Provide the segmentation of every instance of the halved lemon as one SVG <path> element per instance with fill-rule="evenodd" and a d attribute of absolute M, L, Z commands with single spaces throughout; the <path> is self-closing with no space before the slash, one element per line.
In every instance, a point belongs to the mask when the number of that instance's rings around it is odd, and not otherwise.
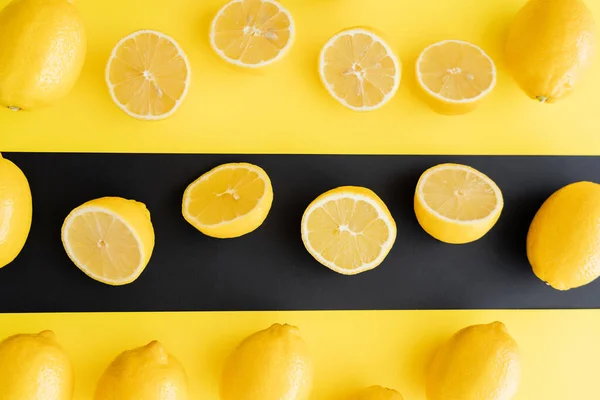
<path fill-rule="evenodd" d="M 66 218 L 62 227 L 62 241 L 67 254 L 76 266 L 93 279 L 111 285 L 122 285 L 130 283 L 137 279 L 144 270 L 150 259 L 154 246 L 155 238 L 149 212 L 144 204 L 133 200 L 129 200 L 117 197 L 104 197 L 87 202 L 73 210 Z"/>
<path fill-rule="evenodd" d="M 210 43 L 215 52 L 222 58 L 232 64 L 243 67 L 255 68 L 265 66 L 282 58 L 292 45 L 295 34 L 294 21 L 290 12 L 275 0 L 232 0 L 221 8 L 213 20 L 210 32 Z"/>
<path fill-rule="evenodd" d="M 389 45 L 382 39 L 370 30 L 362 28 L 351 28 L 338 33 L 331 38 L 324 46 L 320 54 L 319 63 L 319 70 L 322 81 L 327 91 L 341 104 L 353 110 L 360 111 L 367 111 L 377 109 L 386 104 L 396 93 L 400 84 L 401 70 L 401 64 Z"/>
<path fill-rule="evenodd" d="M 106 68 L 106 81 L 112 98 L 116 105 L 129 115 L 135 118 L 145 120 L 157 120 L 164 119 L 174 114 L 182 103 L 188 91 L 191 71 L 187 58 L 180 46 L 170 37 L 162 33 L 148 30 L 141 30 L 133 33 L 119 41 L 113 50 Z"/>
<path fill-rule="evenodd" d="M 417 185 L 414 200 L 415 213 L 419 223 L 425 231 L 435 238 L 446 243 L 461 244 L 474 241 L 485 235 L 494 225 L 500 216 L 503 206 L 503 196 L 498 186 L 488 177 L 482 173 L 468 166 L 456 164 L 440 164 L 429 169 L 422 174 Z"/>
<path fill-rule="evenodd" d="M 273 191 L 270 179 L 265 171 L 258 166 L 247 163 L 232 163 L 219 166 L 204 174 L 188 186 L 184 192 L 182 206 L 182 213 L 186 221 L 206 235 L 218 238 L 232 238 L 241 236 L 256 230 L 265 220 L 270 210 L 273 199 Z"/>
<path fill-rule="evenodd" d="M 431 45 L 423 50 L 416 62 L 416 72 L 419 85 L 425 93 L 433 110 L 443 114 L 462 114 L 473 110 L 487 94 L 491 92 L 496 83 L 496 68 L 492 59 L 479 47 L 467 42 L 455 40 L 446 40 Z"/>
<path fill-rule="evenodd" d="M 301 233 L 304 244 L 309 253 L 320 263 L 336 272 L 346 275 L 354 275 L 374 268 L 381 264 L 393 246 L 396 236 L 396 224 L 384 202 L 372 191 L 366 188 L 348 186 L 334 189 L 322 194 L 309 205 L 303 216 L 301 224 Z"/>

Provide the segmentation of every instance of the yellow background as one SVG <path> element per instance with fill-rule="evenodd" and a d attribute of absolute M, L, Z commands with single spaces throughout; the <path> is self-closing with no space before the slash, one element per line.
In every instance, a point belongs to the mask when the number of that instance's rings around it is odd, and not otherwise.
<path fill-rule="evenodd" d="M 82 77 L 72 94 L 53 108 L 33 113 L 13 113 L 0 109 L 0 151 L 55 151 L 280 153 L 511 154 L 600 154 L 600 115 L 597 95 L 600 91 L 600 62 L 572 97 L 555 105 L 540 105 L 526 98 L 506 72 L 502 56 L 502 42 L 509 21 L 524 1 L 514 0 L 282 0 L 297 19 L 297 41 L 285 60 L 262 72 L 247 72 L 231 67 L 212 54 L 207 41 L 209 22 L 223 0 L 78 0 L 89 31 L 89 54 Z M 429 311 L 349 312 L 58 314 L 0 315 L 0 338 L 13 333 L 54 329 L 74 360 L 77 372 L 76 400 L 88 400 L 104 367 L 118 352 L 158 338 L 183 362 L 190 376 L 193 399 L 217 399 L 217 382 L 222 361 L 235 344 L 247 334 L 276 322 L 298 323 L 315 354 L 317 369 L 315 400 L 339 399 L 358 387 L 379 383 L 399 389 L 407 400 L 424 400 L 424 370 L 436 346 L 455 331 L 469 324 L 503 320 L 523 349 L 524 378 L 517 400 L 598 399 L 597 368 L 600 351 L 600 311 Z M 175 37 L 187 53 L 193 69 L 191 92 L 179 112 L 168 121 L 148 123 L 130 119 L 112 104 L 104 83 L 104 67 L 113 45 L 123 36 L 137 29 L 158 29 Z M 382 110 L 365 114 L 347 111 L 330 98 L 319 83 L 316 67 L 319 48 L 334 32 L 355 25 L 371 26 L 384 33 L 404 64 L 403 79 L 397 96 Z M 431 42 L 450 38 L 464 39 L 482 46 L 496 61 L 499 73 L 497 88 L 479 110 L 461 117 L 437 116 L 419 98 L 415 89 L 413 64 L 419 52 Z M 596 15 L 600 17 L 600 0 L 586 1 Z"/>
<path fill-rule="evenodd" d="M 598 383 L 598 360 L 600 353 L 600 311 L 397 311 L 214 313 L 45 314 L 32 316 L 22 315 L 0 315 L 0 337 L 15 333 L 53 329 L 73 359 L 76 371 L 76 400 L 91 400 L 96 383 L 104 369 L 117 354 L 126 349 L 143 345 L 157 338 L 186 368 L 191 384 L 191 400 L 218 400 L 218 381 L 223 362 L 235 345 L 252 332 L 265 328 L 276 322 L 297 324 L 312 350 L 316 365 L 316 380 L 312 400 L 342 400 L 351 392 L 365 386 L 376 384 L 397 388 L 407 400 L 425 400 L 425 371 L 437 347 L 456 331 L 471 324 L 492 322 L 497 319 L 505 322 L 510 333 L 518 342 L 522 351 L 523 379 L 518 395 L 513 400 L 591 400 L 600 398 Z"/>
<path fill-rule="evenodd" d="M 525 1 L 521 0 L 282 0 L 296 18 L 297 40 L 286 58 L 267 70 L 256 73 L 243 71 L 230 66 L 213 54 L 208 43 L 209 22 L 225 0 L 77 0 L 89 31 L 89 52 L 82 78 L 72 94 L 57 106 L 41 112 L 16 114 L 0 109 L 0 151 L 23 150 L 150 152 L 191 152 L 348 153 L 600 154 L 600 113 L 597 106 L 600 89 L 600 60 L 572 98 L 555 105 L 542 105 L 528 99 L 518 88 L 504 67 L 502 44 L 509 21 Z M 112 48 L 120 38 L 137 29 L 157 29 L 173 36 L 188 54 L 192 68 L 192 84 L 188 97 L 177 115 L 164 122 L 139 122 L 128 117 L 112 104 L 104 82 L 104 68 Z M 320 85 L 317 72 L 318 52 L 328 38 L 341 29 L 357 25 L 372 26 L 384 34 L 404 64 L 403 77 L 398 95 L 383 109 L 365 114 L 350 111 L 335 102 Z M 420 51 L 431 42 L 450 38 L 463 39 L 482 46 L 497 63 L 499 72 L 497 87 L 483 106 L 471 115 L 456 117 L 438 116 L 428 109 L 415 92 L 413 64 Z M 586 0 L 592 11 L 600 19 L 600 0 Z M 0 0 L 0 7 L 9 1 Z"/>

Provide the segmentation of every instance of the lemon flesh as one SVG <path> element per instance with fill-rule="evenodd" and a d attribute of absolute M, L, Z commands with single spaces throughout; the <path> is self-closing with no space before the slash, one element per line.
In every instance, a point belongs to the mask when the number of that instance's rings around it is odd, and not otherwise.
<path fill-rule="evenodd" d="M 517 14 L 509 29 L 505 50 L 506 62 L 509 70 L 520 87 L 528 96 L 541 102 L 553 103 L 567 96 L 575 89 L 582 77 L 589 68 L 597 51 L 597 27 L 591 12 L 582 0 L 529 0 Z"/>
<path fill-rule="evenodd" d="M 508 333 L 505 326 L 500 322 L 494 322 L 489 324 L 468 326 L 455 334 L 439 348 L 428 370 L 426 387 L 428 400 L 511 400 L 517 392 L 521 377 L 520 353 L 516 342 Z"/>
<path fill-rule="evenodd" d="M 0 13 L 0 88 L 0 106 L 16 109 L 31 110 L 50 105 L 67 95 L 75 84 L 82 70 L 86 53 L 86 34 L 83 21 L 76 7 L 67 0 L 17 0 L 9 3 Z"/>
<path fill-rule="evenodd" d="M 536 214 L 530 226 L 527 238 L 527 256 L 536 276 L 558 290 L 567 290 L 585 285 L 595 280 L 600 274 L 600 185 L 590 182 L 578 182 L 566 186 L 553 194 L 546 200 Z"/>
<path fill-rule="evenodd" d="M 106 69 L 106 81 L 112 98 L 116 105 L 128 115 L 137 119 L 146 120 L 159 120 L 167 118 L 174 114 L 181 105 L 186 96 L 190 83 L 191 70 L 186 56 L 175 40 L 164 34 L 154 31 L 144 30 L 132 33 L 117 43 L 109 59 Z"/>
<path fill-rule="evenodd" d="M 470 167 L 457 164 L 440 164 L 425 171 L 420 178 L 415 191 L 414 206 L 416 216 L 419 223 L 424 230 L 435 238 L 446 243 L 461 244 L 472 242 L 481 238 L 494 226 L 500 216 L 504 204 L 502 194 L 497 185 L 488 177 L 482 173 Z"/>
<path fill-rule="evenodd" d="M 454 40 L 446 40 L 431 45 L 424 49 L 417 60 L 416 67 L 417 78 L 419 85 L 424 92 L 429 104 L 434 111 L 447 115 L 462 114 L 474 110 L 478 105 L 493 89 L 496 83 L 496 67 L 491 58 L 479 47 L 467 42 Z"/>
<path fill-rule="evenodd" d="M 324 193 L 312 202 L 307 208 L 303 216 L 301 224 L 301 232 L 303 243 L 310 254 L 320 263 L 336 272 L 346 275 L 357 274 L 374 268 L 381 264 L 391 249 L 395 241 L 397 231 L 395 222 L 384 202 L 373 192 L 367 188 L 357 187 L 340 187 Z"/>
<path fill-rule="evenodd" d="M 372 386 L 359 391 L 350 397 L 348 400 L 404 400 L 400 393 L 392 389 L 386 388 L 379 386 Z"/>
<path fill-rule="evenodd" d="M 90 201 L 74 209 L 66 218 L 62 230 L 62 241 L 67 254 L 77 267 L 93 279 L 111 285 L 123 285 L 133 282 L 142 273 L 150 259 L 153 250 L 155 237 L 149 213 L 144 204 L 131 200 L 115 197 L 105 197 Z"/>
<path fill-rule="evenodd" d="M 324 46 L 320 54 L 319 63 L 319 69 L 321 80 L 325 87 L 332 97 L 346 107 L 356 111 L 368 111 L 380 108 L 393 98 L 399 87 L 401 76 L 401 63 L 389 45 L 380 37 L 370 30 L 362 28 L 351 28 L 334 35 Z"/>
<path fill-rule="evenodd" d="M 262 168 L 248 163 L 231 163 L 221 165 L 206 173 L 189 185 L 185 190 L 182 203 L 182 213 L 185 219 L 193 226 L 206 235 L 218 238 L 232 238 L 241 236 L 256 230 L 265 220 L 270 210 L 273 200 L 273 191 L 270 179 L 267 174 Z"/>
<path fill-rule="evenodd" d="M 9 337 L 0 343 L 0 400 L 72 400 L 74 384 L 74 377 L 73 368 L 69 357 L 57 342 L 54 333 L 50 331 L 44 331 L 38 334 L 20 334 Z"/>
<path fill-rule="evenodd" d="M 185 400 L 189 399 L 188 390 L 188 382 L 186 374 L 180 363 L 156 340 L 145 346 L 126 351 L 116 357 L 104 372 L 97 385 L 95 393 L 94 400 Z"/>
<path fill-rule="evenodd" d="M 245 339 L 232 353 L 228 359 L 224 368 L 221 383 L 221 400 L 308 400 L 313 386 L 314 365 L 306 344 L 300 335 L 299 328 L 288 325 L 274 324 L 269 328 L 255 333 Z"/>
<path fill-rule="evenodd" d="M 295 34 L 294 21 L 290 12 L 275 0 L 233 0 L 221 8 L 213 20 L 210 33 L 210 44 L 217 55 L 229 63 L 242 67 L 251 68 L 263 67 L 279 60 L 286 54 L 293 42 Z"/>
<path fill-rule="evenodd" d="M 32 197 L 28 181 L 22 171 L 13 163 L 0 155 L 0 268 L 1 268 L 12 262 L 22 250 L 28 237 L 31 225 L 32 217 Z"/>

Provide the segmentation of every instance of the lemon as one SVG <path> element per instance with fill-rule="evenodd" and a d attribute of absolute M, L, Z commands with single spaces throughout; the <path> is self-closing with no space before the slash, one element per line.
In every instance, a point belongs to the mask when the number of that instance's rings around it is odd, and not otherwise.
<path fill-rule="evenodd" d="M 231 64 L 242 67 L 251 68 L 259 68 L 273 63 L 281 59 L 288 51 L 293 43 L 295 35 L 295 27 L 294 20 L 290 12 L 277 1 L 273 0 L 232 0 L 222 7 L 212 21 L 210 32 L 210 44 L 219 57 Z"/>
<path fill-rule="evenodd" d="M 365 389 L 359 391 L 349 398 L 349 400 L 403 400 L 403 397 L 396 391 L 392 389 L 386 388 L 379 386 L 372 386 Z"/>
<path fill-rule="evenodd" d="M 67 0 L 13 0 L 0 14 L 0 88 L 0 106 L 8 107 L 14 110 L 30 110 L 52 104 L 67 95 L 75 84 L 83 67 L 86 51 L 86 35 L 82 19 L 76 7 Z"/>
<path fill-rule="evenodd" d="M 509 69 L 517 83 L 528 96 L 541 102 L 553 103 L 572 92 L 589 66 L 596 51 L 597 41 L 597 33 L 593 16 L 582 0 L 530 0 L 517 14 L 509 30 L 505 48 L 506 62 Z"/>
<path fill-rule="evenodd" d="M 320 263 L 336 272 L 346 275 L 354 275 L 374 268 L 381 264 L 391 249 L 395 241 L 397 231 L 395 222 L 384 202 L 372 191 L 366 188 L 349 186 L 336 188 L 325 193 L 316 198 L 308 207 L 303 216 L 301 224 L 301 232 L 303 243 L 310 254 Z"/>
<path fill-rule="evenodd" d="M 89 201 L 76 208 L 66 217 L 62 229 L 62 241 L 68 256 L 82 271 L 95 280 L 112 285 L 123 285 L 133 282 L 144 270 L 150 259 L 154 246 L 155 238 L 149 212 L 143 203 L 116 197 L 105 197 Z"/>
<path fill-rule="evenodd" d="M 424 49 L 418 58 L 416 64 L 416 71 L 418 84 L 423 91 L 432 109 L 438 113 L 450 115 L 467 113 L 475 109 L 481 102 L 493 89 L 496 83 L 496 68 L 494 62 L 480 47 L 467 42 L 455 40 L 446 40 L 433 44 Z"/>
<path fill-rule="evenodd" d="M 57 342 L 55 335 L 52 331 L 44 331 L 38 334 L 17 334 L 6 339 L 0 343 L 0 400 L 72 400 L 74 384 L 74 377 L 73 368 L 69 357 Z"/>
<path fill-rule="evenodd" d="M 245 339 L 233 352 L 228 359 L 224 368 L 221 383 L 221 400 L 308 400 L 312 389 L 314 369 L 312 360 L 306 344 L 301 337 L 298 328 L 290 325 L 273 324 L 270 328 L 255 333 Z"/>
<path fill-rule="evenodd" d="M 578 182 L 566 186 L 551 195 L 543 204 L 536 214 L 530 226 L 527 238 L 527 255 L 534 272 L 539 278 L 558 290 L 567 290 L 585 285 L 596 279 L 600 274 L 600 185 L 590 182 Z"/>
<path fill-rule="evenodd" d="M 380 108 L 392 99 L 399 87 L 401 76 L 401 63 L 389 45 L 378 35 L 369 29 L 361 28 L 350 28 L 335 34 L 324 46 L 319 56 L 319 71 L 322 83 L 331 96 L 345 107 L 357 111 L 368 111 Z"/>
<path fill-rule="evenodd" d="M 504 324 L 500 322 L 494 322 L 489 324 L 468 326 L 455 334 L 445 343 L 438 350 L 428 370 L 426 387 L 428 400 L 511 400 L 517 392 L 521 376 L 520 353 L 516 342 L 508 333 Z"/>
<path fill-rule="evenodd" d="M 191 70 L 186 55 L 174 39 L 162 33 L 148 30 L 143 30 L 132 33 L 120 40 L 113 49 L 106 68 L 105 77 L 111 96 L 115 104 L 123 111 L 130 116 L 141 120 L 159 120 L 168 118 L 178 110 L 187 94 L 190 84 L 190 78 Z"/>
<path fill-rule="evenodd" d="M 263 169 L 255 165 L 244 163 L 231 163 L 221 165 L 204 174 L 188 186 L 184 193 L 182 205 L 182 213 L 185 219 L 193 226 L 206 235 L 218 238 L 232 238 L 241 236 L 256 230 L 265 220 L 270 210 L 273 200 L 273 191 L 269 177 Z"/>
<path fill-rule="evenodd" d="M 21 251 L 25 244 L 30 230 L 32 218 L 32 197 L 28 181 L 22 171 L 12 162 L 4 158 L 0 155 L 0 269 L 13 261 Z"/>
<path fill-rule="evenodd" d="M 433 237 L 446 243 L 457 244 L 469 243 L 482 237 L 494 226 L 500 216 L 503 206 L 503 196 L 497 185 L 486 175 L 468 166 L 456 164 L 440 164 L 429 169 L 422 174 L 417 184 L 414 200 L 414 208 L 417 219 L 422 228 Z"/>
<path fill-rule="evenodd" d="M 188 382 L 186 374 L 181 364 L 157 341 L 153 341 L 145 346 L 126 351 L 116 357 L 104 372 L 97 385 L 95 393 L 94 400 L 188 400 Z"/>

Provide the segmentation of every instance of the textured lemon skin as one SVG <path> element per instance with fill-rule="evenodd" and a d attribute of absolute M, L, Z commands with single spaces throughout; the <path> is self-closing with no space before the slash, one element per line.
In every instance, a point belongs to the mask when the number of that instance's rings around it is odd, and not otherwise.
<path fill-rule="evenodd" d="M 590 182 L 578 182 L 566 186 L 551 195 L 543 204 L 536 214 L 530 226 L 527 238 L 527 256 L 536 276 L 558 290 L 567 290 L 585 285 L 596 279 L 600 274 L 600 185 Z"/>
<path fill-rule="evenodd" d="M 54 333 L 50 331 L 44 331 L 38 334 L 22 334 L 11 336 L 0 343 L 0 400 L 71 400 L 73 395 L 74 381 L 74 375 L 72 365 L 68 356 L 56 341 Z"/>
<path fill-rule="evenodd" d="M 350 397 L 348 400 L 403 400 L 403 397 L 396 391 L 392 389 L 386 388 L 379 386 L 372 386 L 367 388 L 366 388 L 359 391 Z"/>
<path fill-rule="evenodd" d="M 0 106 L 16 109 L 30 110 L 50 105 L 67 95 L 75 84 L 83 67 L 86 51 L 86 35 L 83 21 L 76 7 L 67 0 L 15 0 L 0 12 L 0 87 Z"/>
<path fill-rule="evenodd" d="M 459 331 L 439 348 L 427 373 L 427 400 L 510 400 L 516 394 L 521 377 L 520 354 L 516 343 L 506 330 L 505 326 L 500 322 L 495 322 L 488 324 L 470 326 Z"/>
<path fill-rule="evenodd" d="M 72 210 L 66 218 L 61 229 L 61 239 L 68 256 L 74 264 L 90 277 L 103 283 L 116 286 L 128 284 L 136 280 L 144 270 L 150 260 L 155 244 L 155 235 L 149 212 L 144 203 L 117 197 L 104 197 L 89 201 Z M 117 282 L 101 280 L 97 277 L 91 275 L 79 265 L 76 259 L 69 253 L 66 238 L 66 233 L 67 221 L 82 209 L 91 208 L 89 207 L 103 209 L 111 213 L 119 215 L 135 232 L 139 238 L 142 245 L 143 258 L 142 263 L 143 267 L 138 270 L 136 274 L 132 276 L 128 279 Z"/>
<path fill-rule="evenodd" d="M 517 83 L 528 96 L 539 101 L 552 103 L 563 98 L 572 92 L 589 66 L 596 52 L 597 42 L 597 31 L 593 16 L 582 0 L 530 0 L 517 14 L 509 30 L 505 51 L 507 65 Z"/>
<path fill-rule="evenodd" d="M 313 363 L 306 344 L 301 337 L 298 328 L 290 325 L 273 324 L 270 328 L 258 332 L 246 338 L 233 352 L 227 361 L 223 373 L 221 383 L 221 400 L 308 400 L 312 389 L 314 370 Z"/>
<path fill-rule="evenodd" d="M 157 341 L 152 341 L 148 345 L 124 352 L 117 356 L 104 372 L 97 385 L 94 400 L 188 400 L 188 382 L 186 374 L 180 363 Z"/>
<path fill-rule="evenodd" d="M 419 195 L 419 189 L 427 172 L 433 169 L 444 166 L 459 166 L 456 164 L 440 164 L 429 169 L 422 174 L 417 184 L 414 199 L 414 209 L 417 220 L 423 229 L 430 235 L 440 241 L 451 244 L 466 244 L 477 240 L 481 238 L 491 230 L 500 217 L 504 205 L 502 196 L 499 200 L 501 202 L 499 210 L 494 216 L 483 221 L 466 224 L 448 220 L 441 219 L 429 209 Z M 478 171 L 470 167 L 461 165 L 460 167 L 473 170 L 477 174 L 486 176 Z M 499 189 L 497 193 L 501 193 Z"/>
<path fill-rule="evenodd" d="M 13 163 L 0 155 L 0 269 L 13 261 L 21 251 L 25 244 L 29 234 L 32 218 L 32 197 L 28 181 L 22 171 Z"/>

